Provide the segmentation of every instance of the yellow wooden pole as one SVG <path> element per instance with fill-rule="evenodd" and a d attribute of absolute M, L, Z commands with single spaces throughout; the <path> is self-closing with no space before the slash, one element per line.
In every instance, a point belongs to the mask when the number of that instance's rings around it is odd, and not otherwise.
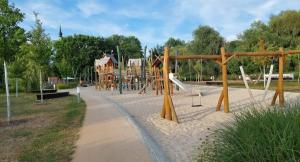
<path fill-rule="evenodd" d="M 166 119 L 174 121 L 178 123 L 177 115 L 175 110 L 174 107 L 171 96 L 170 95 L 169 75 L 169 47 L 165 47 L 164 50 L 164 58 L 163 71 L 164 89 L 164 98 L 163 105 L 161 113 L 161 117 Z"/>
<path fill-rule="evenodd" d="M 218 103 L 216 107 L 216 111 L 220 111 L 223 99 L 224 99 L 224 93 L 222 89 L 218 102 Z"/>
<path fill-rule="evenodd" d="M 228 88 L 227 71 L 227 63 L 225 62 L 226 60 L 226 54 L 224 46 L 223 48 L 222 46 L 221 50 L 222 66 L 221 64 L 222 70 L 222 75 L 223 87 L 224 99 L 223 97 L 224 105 L 224 112 L 227 113 L 229 112 L 229 105 L 228 92 Z"/>
<path fill-rule="evenodd" d="M 285 56 L 284 53 L 284 49 L 281 47 L 279 50 L 281 54 L 279 58 L 279 71 L 278 84 L 278 88 L 279 104 L 280 106 L 284 106 L 284 83 L 283 79 L 284 63 Z"/>

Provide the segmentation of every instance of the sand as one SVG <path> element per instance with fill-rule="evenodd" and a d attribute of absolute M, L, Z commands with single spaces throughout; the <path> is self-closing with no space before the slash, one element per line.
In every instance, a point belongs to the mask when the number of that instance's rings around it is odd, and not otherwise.
<path fill-rule="evenodd" d="M 196 86 L 192 89 L 201 91 L 203 95 L 201 102 L 203 106 L 199 107 L 192 107 L 192 102 L 191 91 L 183 92 L 176 92 L 174 96 L 172 96 L 174 104 L 179 120 L 179 124 L 159 118 L 163 100 L 163 96 L 155 96 L 153 91 L 146 94 L 141 95 L 134 91 L 124 91 L 124 94 L 120 95 L 117 91 L 111 92 L 104 91 L 98 92 L 105 95 L 122 106 L 129 114 L 133 116 L 136 120 L 149 134 L 161 148 L 168 158 L 172 161 L 188 162 L 195 160 L 201 148 L 199 147 L 202 141 L 209 137 L 213 132 L 215 130 L 232 121 L 235 113 L 241 112 L 250 107 L 252 103 L 247 90 L 240 88 L 230 88 L 229 91 L 230 113 L 225 113 L 221 111 L 218 112 L 214 111 L 221 91 L 221 87 L 209 86 Z M 262 100 L 264 92 L 263 90 L 251 90 L 257 102 Z M 273 91 L 269 91 L 265 102 L 260 102 L 260 104 L 264 106 L 269 104 L 274 93 Z M 297 97 L 299 97 L 299 93 L 290 93 L 286 92 L 285 95 L 286 100 L 293 100 Z M 198 104 L 200 102 L 199 97 L 193 97 L 194 104 Z"/>

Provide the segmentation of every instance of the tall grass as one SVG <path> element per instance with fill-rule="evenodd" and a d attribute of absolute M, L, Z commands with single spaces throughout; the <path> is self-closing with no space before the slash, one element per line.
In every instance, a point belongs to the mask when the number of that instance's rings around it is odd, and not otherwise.
<path fill-rule="evenodd" d="M 295 105 L 288 108 L 271 108 L 263 110 L 250 110 L 239 115 L 236 115 L 234 122 L 217 131 L 214 135 L 214 139 L 206 143 L 198 161 L 211 161 L 234 162 L 238 161 L 245 162 L 259 162 L 270 161 L 274 162 L 293 161 L 300 161 L 300 105 Z"/>

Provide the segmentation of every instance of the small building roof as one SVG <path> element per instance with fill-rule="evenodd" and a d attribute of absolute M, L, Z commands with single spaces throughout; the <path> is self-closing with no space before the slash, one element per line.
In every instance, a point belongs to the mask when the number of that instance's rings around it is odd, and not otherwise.
<path fill-rule="evenodd" d="M 100 59 L 96 59 L 95 62 L 95 66 L 102 66 L 108 63 L 111 58 L 106 56 Z"/>
<path fill-rule="evenodd" d="M 114 64 L 118 64 L 118 62 L 115 58 L 113 54 L 106 54 L 106 56 L 111 58 Z"/>
<path fill-rule="evenodd" d="M 110 59 L 111 60 L 113 60 L 111 61 L 115 64 L 119 64 L 118 63 L 113 55 L 105 54 L 105 56 L 104 57 L 100 59 L 96 59 L 95 62 L 95 66 L 102 66 L 108 63 Z"/>
<path fill-rule="evenodd" d="M 132 66 L 141 66 L 142 64 L 142 59 L 138 58 L 140 59 L 129 59 L 128 62 L 127 66 L 129 67 Z"/>

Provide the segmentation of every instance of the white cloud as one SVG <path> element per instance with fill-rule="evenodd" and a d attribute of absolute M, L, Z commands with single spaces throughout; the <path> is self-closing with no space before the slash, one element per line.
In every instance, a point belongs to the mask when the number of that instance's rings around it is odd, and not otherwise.
<path fill-rule="evenodd" d="M 76 33 L 81 33 L 94 35 L 109 36 L 113 34 L 134 35 L 140 39 L 143 44 L 153 46 L 164 43 L 169 37 L 173 37 L 183 39 L 187 41 L 192 39 L 192 31 L 200 25 L 208 25 L 219 31 L 227 40 L 234 40 L 238 34 L 245 30 L 255 20 L 261 20 L 266 22 L 271 14 L 278 14 L 281 10 L 292 9 L 299 9 L 300 4 L 300 0 L 291 0 L 287 1 L 281 0 L 247 0 L 243 1 L 237 0 L 193 0 L 153 1 L 138 1 L 136 4 L 131 1 L 123 1 L 113 5 L 109 0 L 101 2 L 98 0 L 78 0 L 72 3 L 60 0 L 16 0 L 16 6 L 26 13 L 26 30 L 29 24 L 33 25 L 34 18 L 32 12 L 33 11 L 40 13 L 40 17 L 47 30 L 51 30 L 55 35 L 50 35 L 54 38 L 56 38 L 58 27 L 62 25 L 63 31 L 68 31 L 69 34 Z"/>
<path fill-rule="evenodd" d="M 94 15 L 95 15 L 106 12 L 108 11 L 106 6 L 105 5 L 100 3 L 95 0 L 83 0 L 85 1 L 80 1 L 77 5 L 77 6 L 82 13 L 87 17 Z"/>

